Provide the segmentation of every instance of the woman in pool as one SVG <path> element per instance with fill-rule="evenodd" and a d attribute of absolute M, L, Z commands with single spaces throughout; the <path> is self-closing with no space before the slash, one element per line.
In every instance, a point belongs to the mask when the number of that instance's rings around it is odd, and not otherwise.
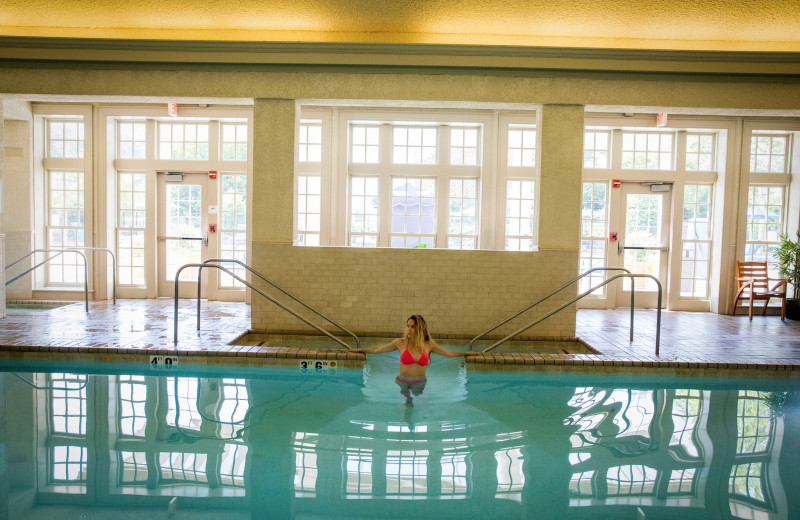
<path fill-rule="evenodd" d="M 423 317 L 419 315 L 413 315 L 407 320 L 404 338 L 397 339 L 386 345 L 362 349 L 353 349 L 349 352 L 368 354 L 377 354 L 395 351 L 401 352 L 399 370 L 396 382 L 400 388 L 400 393 L 406 397 L 406 406 L 412 406 L 412 395 L 420 395 L 423 391 L 427 382 L 426 375 L 426 369 L 430 361 L 430 354 L 434 353 L 449 358 L 471 356 L 479 353 L 474 351 L 460 352 L 452 351 L 441 347 L 430 337 L 426 323 Z"/>

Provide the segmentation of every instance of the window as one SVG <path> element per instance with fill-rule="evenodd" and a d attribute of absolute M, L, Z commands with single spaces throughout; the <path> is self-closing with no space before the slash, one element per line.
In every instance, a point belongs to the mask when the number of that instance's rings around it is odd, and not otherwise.
<path fill-rule="evenodd" d="M 345 467 L 346 475 L 345 485 L 347 498 L 371 497 L 373 488 L 372 475 L 372 465 L 373 459 L 371 450 L 365 449 L 347 448 Z"/>
<path fill-rule="evenodd" d="M 606 256 L 607 202 L 608 184 L 604 182 L 583 182 L 581 226 L 580 261 L 579 275 L 595 267 L 602 267 L 606 265 Z M 580 279 L 578 291 L 582 293 L 602 282 L 605 278 L 605 274 L 601 271 L 597 271 Z M 604 296 L 606 290 L 605 286 L 595 292 Z"/>
<path fill-rule="evenodd" d="M 294 441 L 293 450 L 295 454 L 295 465 L 294 488 L 296 497 L 307 497 L 312 498 L 316 497 L 316 484 L 318 473 L 316 448 L 319 441 L 319 435 L 315 433 L 296 432 Z"/>
<path fill-rule="evenodd" d="M 688 171 L 712 171 L 714 168 L 714 160 L 715 138 L 714 134 L 702 134 L 690 133 L 686 135 L 685 169 Z"/>
<path fill-rule="evenodd" d="M 166 417 L 167 424 L 174 426 L 178 426 L 185 429 L 190 429 L 199 431 L 202 420 L 197 407 L 199 380 L 192 378 L 167 378 L 167 387 L 168 409 Z"/>
<path fill-rule="evenodd" d="M 389 449 L 386 456 L 386 492 L 387 498 L 412 498 L 416 497 L 427 498 L 427 470 L 428 450 L 397 450 Z"/>
<path fill-rule="evenodd" d="M 622 133 L 622 140 L 621 165 L 623 169 L 655 170 L 673 170 L 673 156 L 674 134 L 664 132 L 635 132 L 627 131 Z"/>
<path fill-rule="evenodd" d="M 609 468 L 607 472 L 608 496 L 633 495 L 651 495 L 655 493 L 656 478 L 659 472 L 656 469 L 643 465 L 626 465 Z"/>
<path fill-rule="evenodd" d="M 222 139 L 222 148 L 221 159 L 224 161 L 246 161 L 248 150 L 248 127 L 246 123 L 221 123 Z"/>
<path fill-rule="evenodd" d="M 83 118 L 59 118 L 54 117 L 46 120 L 46 137 L 47 141 L 46 152 L 46 157 L 51 158 L 80 159 L 84 157 L 84 139 L 85 132 Z"/>
<path fill-rule="evenodd" d="M 121 436 L 144 437 L 147 420 L 145 408 L 147 397 L 147 387 L 143 376 L 120 375 L 118 379 L 119 398 L 120 412 L 119 410 L 120 432 Z"/>
<path fill-rule="evenodd" d="M 435 227 L 436 183 L 434 179 L 422 178 L 392 178 L 392 212 L 391 247 L 435 247 Z"/>
<path fill-rule="evenodd" d="M 478 143 L 479 134 L 478 129 L 462 128 L 451 128 L 450 133 L 450 165 L 461 165 L 474 166 L 478 165 L 479 150 Z"/>
<path fill-rule="evenodd" d="M 208 479 L 206 471 L 207 461 L 207 454 L 200 453 L 163 452 L 159 454 L 159 462 L 162 483 L 191 482 L 196 482 L 207 483 Z"/>
<path fill-rule="evenodd" d="M 684 206 L 683 215 L 682 238 L 681 286 L 680 293 L 682 297 L 690 297 L 707 298 L 709 294 L 709 285 L 711 242 L 712 236 L 711 221 L 711 198 L 712 186 L 703 184 L 691 184 L 687 183 L 684 187 Z"/>
<path fill-rule="evenodd" d="M 506 205 L 505 249 L 516 251 L 531 251 L 534 247 L 533 235 L 534 231 L 534 181 L 530 180 L 507 180 Z"/>
<path fill-rule="evenodd" d="M 84 247 L 84 173 L 80 171 L 47 171 L 48 187 L 48 248 Z M 84 283 L 84 260 L 74 253 L 64 253 L 57 259 L 48 263 L 48 284 L 71 284 Z"/>
<path fill-rule="evenodd" d="M 583 168 L 609 168 L 610 146 L 611 139 L 610 136 L 610 131 L 597 129 L 586 129 L 584 137 L 584 151 Z"/>
<path fill-rule="evenodd" d="M 379 137 L 380 135 L 378 126 L 363 126 L 353 125 L 351 128 L 351 140 L 352 144 L 351 153 L 351 162 L 356 163 L 364 163 L 377 164 L 379 161 Z"/>
<path fill-rule="evenodd" d="M 779 236 L 783 229 L 784 209 L 784 186 L 755 185 L 751 184 L 748 191 L 748 199 L 746 223 L 746 237 L 744 257 L 746 261 L 754 261 L 767 262 L 773 277 L 777 271 L 777 261 L 773 254 L 778 244 Z"/>
<path fill-rule="evenodd" d="M 353 177 L 351 181 L 350 200 L 351 204 L 350 219 L 350 245 L 361 247 L 377 247 L 379 197 L 378 188 L 378 177 Z"/>
<path fill-rule="evenodd" d="M 117 121 L 118 131 L 118 151 L 117 156 L 121 159 L 146 159 L 146 122 Z"/>
<path fill-rule="evenodd" d="M 315 246 L 320 245 L 321 220 L 321 177 L 317 175 L 299 175 L 297 178 L 297 238 L 296 245 Z"/>
<path fill-rule="evenodd" d="M 222 258 L 238 260 L 246 264 L 247 232 L 247 179 L 246 174 L 223 174 L 221 178 L 221 218 L 219 231 L 220 235 L 220 253 Z M 245 286 L 226 272 L 220 271 L 219 286 L 225 288 Z M 226 268 L 230 270 L 238 277 L 244 279 L 246 275 L 244 268 L 237 264 L 225 264 Z"/>
<path fill-rule="evenodd" d="M 226 443 L 221 457 L 219 474 L 220 478 L 220 482 L 223 486 L 238 487 L 245 487 L 244 477 L 248 450 L 247 446 L 243 444 L 233 443 Z"/>
<path fill-rule="evenodd" d="M 436 164 L 437 154 L 437 128 L 393 127 L 393 164 L 424 164 L 429 165 Z"/>
<path fill-rule="evenodd" d="M 450 179 L 449 194 L 448 249 L 477 249 L 477 211 L 478 207 L 477 192 L 477 179 Z"/>
<path fill-rule="evenodd" d="M 515 167 L 535 167 L 536 137 L 536 131 L 534 127 L 523 125 L 510 124 L 508 132 L 508 166 Z"/>
<path fill-rule="evenodd" d="M 496 473 L 497 479 L 496 498 L 510 498 L 522 492 L 525 487 L 525 475 L 523 470 L 524 458 L 521 449 L 516 447 L 499 450 L 495 452 L 495 459 L 497 463 L 497 469 Z"/>
<path fill-rule="evenodd" d="M 51 426 L 51 434 L 86 435 L 87 408 L 87 399 L 86 388 L 87 380 L 85 375 L 55 373 L 50 375 L 50 401 L 52 421 Z"/>
<path fill-rule="evenodd" d="M 145 452 L 133 452 L 120 450 L 118 453 L 118 463 L 120 470 L 119 479 L 119 483 L 130 485 L 135 484 L 146 485 L 148 480 L 148 470 Z"/>
<path fill-rule="evenodd" d="M 322 121 L 318 120 L 301 120 L 299 131 L 299 161 L 303 163 L 308 162 L 321 162 L 322 154 Z"/>
<path fill-rule="evenodd" d="M 750 156 L 750 171 L 753 173 L 785 173 L 787 170 L 787 152 L 789 139 L 789 135 L 770 135 L 756 134 L 751 137 Z"/>
<path fill-rule="evenodd" d="M 118 272 L 119 285 L 143 286 L 145 282 L 145 235 L 147 206 L 146 201 L 146 175 L 142 173 L 135 173 L 119 172 L 118 177 L 118 215 L 117 238 Z"/>
<path fill-rule="evenodd" d="M 310 107 L 301 113 L 297 146 L 295 216 L 295 245 L 345 245 L 354 247 L 433 248 L 465 249 L 494 248 L 533 251 L 536 244 L 535 206 L 537 133 L 532 114 L 503 114 L 493 124 L 493 116 L 483 112 L 419 111 Z M 497 172 L 492 172 L 490 184 L 484 185 L 483 162 L 489 150 L 492 161 L 503 158 Z M 497 198 L 497 203 L 483 200 L 484 196 Z M 503 207 L 507 209 L 508 219 L 502 216 Z M 484 217 L 486 207 L 492 210 Z M 488 236 L 484 245 L 481 236 Z"/>
<path fill-rule="evenodd" d="M 87 477 L 87 448 L 83 446 L 65 445 L 63 446 L 53 446 L 51 451 L 52 463 L 51 483 L 86 483 Z"/>
<path fill-rule="evenodd" d="M 699 458 L 701 454 L 700 444 L 697 440 L 697 430 L 702 408 L 703 401 L 701 391 L 694 389 L 676 389 L 672 404 L 672 411 L 673 433 L 669 443 L 671 451 L 679 450 L 674 456 L 681 461 L 690 458 Z"/>
<path fill-rule="evenodd" d="M 161 122 L 158 127 L 159 131 L 159 159 L 166 160 L 209 160 L 209 123 L 167 123 Z"/>

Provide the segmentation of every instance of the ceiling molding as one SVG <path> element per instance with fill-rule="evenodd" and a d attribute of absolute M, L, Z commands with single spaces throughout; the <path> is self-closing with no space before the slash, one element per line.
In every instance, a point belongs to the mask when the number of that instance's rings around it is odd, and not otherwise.
<path fill-rule="evenodd" d="M 47 67 L 96 64 L 105 67 L 144 66 L 190 66 L 247 69 L 254 67 L 277 67 L 287 70 L 309 68 L 360 70 L 378 72 L 384 69 L 395 71 L 402 69 L 469 73 L 482 71 L 575 72 L 588 74 L 597 73 L 666 74 L 686 77 L 722 75 L 726 77 L 784 79 L 792 81 L 800 78 L 800 52 L 739 52 L 567 48 L 545 47 L 409 44 L 316 43 L 145 40 L 0 37 L 0 59 L 9 64 L 42 65 Z"/>

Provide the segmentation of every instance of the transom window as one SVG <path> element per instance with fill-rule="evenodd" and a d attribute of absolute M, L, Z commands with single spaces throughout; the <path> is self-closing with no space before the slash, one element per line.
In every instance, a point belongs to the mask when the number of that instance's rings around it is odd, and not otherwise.
<path fill-rule="evenodd" d="M 611 165 L 609 164 L 611 136 L 609 130 L 592 129 L 585 131 L 584 138 L 584 147 L 583 168 L 607 168 Z"/>
<path fill-rule="evenodd" d="M 224 161 L 246 161 L 248 150 L 248 125 L 245 123 L 221 123 L 222 145 L 222 150 L 221 159 Z"/>
<path fill-rule="evenodd" d="M 49 118 L 46 123 L 47 139 L 46 153 L 47 157 L 54 158 L 78 159 L 84 157 L 84 124 L 82 118 L 71 119 L 63 118 Z"/>
<path fill-rule="evenodd" d="M 351 128 L 351 139 L 352 145 L 351 158 L 351 162 L 356 163 L 364 163 L 377 164 L 379 161 L 379 146 L 380 132 L 378 126 L 369 126 L 353 125 Z"/>
<path fill-rule="evenodd" d="M 158 124 L 159 134 L 159 158 L 163 160 L 209 160 L 209 123 L 166 123 L 162 122 Z"/>
<path fill-rule="evenodd" d="M 789 140 L 789 135 L 769 135 L 757 134 L 752 136 L 750 150 L 750 171 L 761 173 L 785 173 L 787 170 L 787 152 Z"/>
<path fill-rule="evenodd" d="M 122 159 L 146 159 L 146 122 L 118 121 L 118 157 Z"/>
<path fill-rule="evenodd" d="M 673 170 L 673 157 L 674 137 L 673 133 L 659 132 L 633 132 L 627 131 L 622 133 L 622 148 L 621 157 L 623 169 L 658 170 Z"/>
<path fill-rule="evenodd" d="M 475 166 L 478 164 L 479 150 L 478 144 L 479 133 L 478 129 L 462 128 L 451 128 L 450 133 L 450 164 L 455 165 L 462 165 Z"/>
<path fill-rule="evenodd" d="M 437 160 L 437 128 L 401 127 L 393 127 L 393 164 L 436 164 Z"/>
<path fill-rule="evenodd" d="M 318 120 L 301 120 L 299 131 L 299 162 L 321 162 L 322 150 L 322 121 Z"/>
<path fill-rule="evenodd" d="M 708 133 L 701 134 L 693 133 L 686 134 L 686 152 L 685 169 L 688 171 L 712 171 L 714 168 L 714 158 L 715 138 L 714 134 Z"/>

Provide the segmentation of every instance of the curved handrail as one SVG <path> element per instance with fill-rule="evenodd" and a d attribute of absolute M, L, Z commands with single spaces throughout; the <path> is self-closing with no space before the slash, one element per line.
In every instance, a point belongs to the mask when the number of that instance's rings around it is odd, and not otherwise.
<path fill-rule="evenodd" d="M 326 316 L 287 291 L 283 289 L 254 269 L 241 261 L 233 259 L 209 259 L 202 262 L 203 264 L 214 263 L 234 263 L 239 265 L 262 280 L 309 310 L 353 337 L 356 343 L 356 348 L 360 348 L 360 341 L 357 335 L 332 319 Z M 197 330 L 200 330 L 201 273 L 202 268 L 198 270 L 198 292 L 197 303 L 198 309 Z"/>
<path fill-rule="evenodd" d="M 487 352 L 504 343 L 519 334 L 541 322 L 598 289 L 619 278 L 625 277 L 632 278 L 650 278 L 656 282 L 658 289 L 657 324 L 656 337 L 655 354 L 659 355 L 661 317 L 662 291 L 662 287 L 660 282 L 655 276 L 647 274 L 637 274 L 625 273 L 613 276 L 562 305 L 540 318 L 487 347 L 482 352 Z M 633 291 L 632 298 L 630 331 L 631 341 L 633 337 Z"/>
<path fill-rule="evenodd" d="M 469 350 L 471 350 L 475 342 L 489 333 L 504 325 L 510 321 L 538 305 L 579 280 L 595 271 L 611 271 L 620 270 L 630 274 L 630 271 L 625 268 L 607 267 L 596 267 L 598 268 L 593 268 L 583 273 L 577 277 L 567 282 L 557 289 L 543 297 L 539 300 L 516 313 L 503 321 L 481 333 L 471 340 L 469 344 Z"/>
<path fill-rule="evenodd" d="M 6 266 L 5 269 L 8 269 L 13 266 L 38 252 L 56 253 L 56 254 L 48 258 L 17 276 L 6 282 L 5 285 L 7 286 L 17 280 L 31 272 L 37 268 L 49 262 L 65 252 L 73 252 L 81 256 L 84 262 L 84 285 L 85 307 L 87 313 L 89 312 L 88 295 L 88 262 L 85 254 L 78 250 L 68 249 L 35 249 L 17 260 Z"/>
<path fill-rule="evenodd" d="M 64 249 L 65 251 L 80 250 L 102 251 L 106 251 L 111 257 L 112 263 L 112 291 L 113 303 L 116 304 L 116 285 L 117 279 L 116 258 L 114 254 L 111 250 L 107 248 L 93 247 L 70 247 Z"/>
<path fill-rule="evenodd" d="M 178 269 L 175 275 L 174 308 L 174 344 L 177 345 L 178 325 L 178 301 L 179 279 L 180 274 L 183 269 L 191 267 L 204 268 L 215 268 L 227 273 L 233 278 L 288 312 L 311 327 L 317 330 L 343 346 L 349 350 L 352 348 L 340 339 L 332 335 L 320 327 L 310 322 L 292 310 L 282 305 L 271 297 L 258 289 L 248 282 L 242 279 L 230 270 L 222 266 L 212 264 L 194 263 L 185 264 Z"/>

